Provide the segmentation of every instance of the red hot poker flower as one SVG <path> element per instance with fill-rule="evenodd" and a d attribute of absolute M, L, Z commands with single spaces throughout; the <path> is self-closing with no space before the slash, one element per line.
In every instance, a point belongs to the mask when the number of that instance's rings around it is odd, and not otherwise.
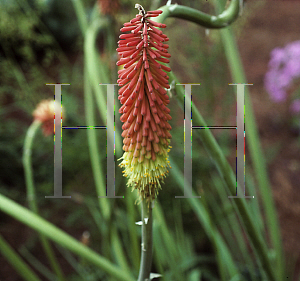
<path fill-rule="evenodd" d="M 54 133 L 54 100 L 49 99 L 47 100 L 42 100 L 37 106 L 33 113 L 34 120 L 41 122 L 44 136 L 48 136 Z M 64 115 L 64 109 L 62 106 L 62 118 Z"/>
<path fill-rule="evenodd" d="M 166 88 L 170 88 L 168 81 L 169 78 L 165 71 L 170 71 L 170 68 L 159 62 L 169 63 L 168 45 L 164 43 L 170 39 L 158 28 L 166 28 L 165 24 L 158 23 L 148 19 L 151 17 L 157 17 L 163 11 L 151 11 L 145 12 L 141 5 L 135 4 L 139 10 L 139 14 L 129 22 L 125 23 L 122 32 L 129 32 L 120 35 L 117 49 L 120 59 L 117 63 L 118 66 L 124 65 L 123 69 L 118 72 L 119 76 L 118 83 L 121 87 L 119 91 L 119 99 L 122 105 L 119 111 L 122 115 L 120 120 L 124 123 L 122 127 L 123 147 L 124 152 L 120 166 L 126 168 L 123 172 L 125 177 L 129 178 L 127 185 L 138 190 L 142 200 L 145 199 L 150 203 L 157 196 L 160 183 L 169 171 L 167 169 L 170 165 L 168 159 L 169 145 L 171 137 L 170 131 L 171 127 L 168 121 L 171 120 L 170 111 L 167 107 L 169 100 L 167 93 Z"/>

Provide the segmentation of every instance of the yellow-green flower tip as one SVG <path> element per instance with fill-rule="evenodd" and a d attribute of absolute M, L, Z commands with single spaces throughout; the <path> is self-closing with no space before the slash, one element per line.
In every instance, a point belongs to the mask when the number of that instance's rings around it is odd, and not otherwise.
<path fill-rule="evenodd" d="M 161 189 L 161 183 L 167 175 L 169 173 L 168 168 L 171 168 L 170 163 L 167 159 L 166 154 L 168 148 L 162 148 L 162 152 L 157 154 L 155 160 L 150 159 L 146 159 L 141 163 L 137 161 L 132 165 L 134 158 L 131 153 L 125 152 L 121 158 L 123 161 L 118 165 L 124 168 L 124 176 L 128 178 L 127 186 L 132 188 L 132 190 L 137 190 L 142 200 L 147 200 L 145 201 L 150 202 L 154 200 L 158 194 L 159 189 Z"/>

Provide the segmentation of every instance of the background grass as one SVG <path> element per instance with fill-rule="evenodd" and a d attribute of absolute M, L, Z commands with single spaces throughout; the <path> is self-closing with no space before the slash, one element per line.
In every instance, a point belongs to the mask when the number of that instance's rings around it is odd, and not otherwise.
<path fill-rule="evenodd" d="M 109 15 L 103 15 L 97 1 L 50 1 L 40 2 L 19 0 L 14 2 L 1 2 L 0 49 L 0 88 L 1 120 L 0 148 L 1 154 L 0 168 L 3 173 L 0 182 L 0 193 L 27 207 L 26 191 L 21 158 L 25 134 L 32 121 L 31 113 L 41 100 L 53 96 L 54 89 L 45 83 L 68 83 L 72 85 L 62 87 L 62 102 L 66 112 L 65 126 L 95 125 L 105 125 L 106 105 L 106 89 L 98 83 L 115 83 L 117 70 L 115 63 L 118 59 L 115 50 L 121 25 L 135 16 L 134 1 L 120 1 L 120 8 Z M 53 137 L 44 138 L 40 130 L 35 136 L 32 159 L 37 200 L 40 217 L 64 230 L 81 243 L 76 244 L 66 236 L 52 237 L 55 254 L 67 280 L 117 280 L 117 274 L 84 248 L 85 243 L 119 271 L 125 280 L 133 280 L 137 277 L 140 255 L 140 227 L 135 224 L 140 218 L 139 206 L 134 204 L 137 195 L 126 188 L 126 179 L 122 177 L 121 169 L 116 167 L 116 195 L 124 195 L 126 199 L 96 199 L 100 192 L 105 192 L 106 156 L 104 149 L 106 139 L 105 130 L 63 130 L 63 195 L 73 195 L 71 200 L 50 200 L 43 197 L 53 193 Z M 270 280 L 253 244 L 251 236 L 236 205 L 226 197 L 231 193 L 215 165 L 215 161 L 204 148 L 199 131 L 193 129 L 193 191 L 203 197 L 199 200 L 174 199 L 183 192 L 183 112 L 177 100 L 178 92 L 172 91 L 170 106 L 172 117 L 172 149 L 170 153 L 172 169 L 160 193 L 154 209 L 154 250 L 153 271 L 162 274 L 164 280 Z M 208 125 L 235 125 L 235 88 L 227 86 L 234 78 L 234 71 L 243 71 L 231 61 L 224 37 L 219 30 L 207 30 L 187 21 L 171 18 L 166 20 L 171 56 L 170 67 L 181 83 L 202 83 L 193 87 L 193 109 L 198 109 Z M 273 242 L 269 238 L 276 229 L 276 224 L 272 229 L 265 225 L 263 200 L 271 199 L 257 184 L 260 176 L 256 165 L 246 164 L 247 193 L 254 195 L 257 200 L 249 200 L 245 203 L 255 223 L 255 230 L 265 242 L 269 264 L 279 259 Z M 29 272 L 35 272 L 41 280 L 57 280 L 50 267 L 45 255 L 37 252 L 40 247 L 37 232 L 29 230 L 28 234 L 14 244 L 19 256 L 29 264 Z M 213 134 L 231 167 L 235 172 L 235 130 L 212 130 Z M 179 1 L 178 3 L 212 14 L 216 13 L 213 3 L 202 1 Z M 232 28 L 238 37 L 250 14 L 260 7 L 254 4 Z M 5 216 L 1 222 L 1 234 L 10 242 L 7 229 L 17 222 Z M 147 9 L 155 9 L 166 3 L 162 1 L 139 1 Z M 6 265 L 7 269 L 3 269 L 3 280 L 10 280 L 8 276 L 21 271 L 17 268 L 13 271 Z M 115 93 L 116 109 L 116 129 L 120 133 L 121 123 L 119 119 L 117 93 Z M 116 141 L 116 164 L 122 153 L 122 139 Z M 10 215 L 21 221 L 22 209 L 10 208 Z M 283 264 L 271 270 L 283 274 Z M 90 233 L 88 242 L 83 239 L 84 230 Z M 7 249 L 7 244 L 1 240 L 0 248 Z M 32 215 L 24 212 L 23 222 Z M 42 232 L 42 227 L 37 225 L 34 230 Z M 40 220 L 41 225 L 47 226 L 46 221 Z M 60 235 L 57 229 L 51 228 L 54 232 Z M 273 280 L 281 280 L 278 274 Z M 262 155 L 257 155 L 258 159 L 264 159 Z M 194 118 L 193 125 L 198 125 Z"/>

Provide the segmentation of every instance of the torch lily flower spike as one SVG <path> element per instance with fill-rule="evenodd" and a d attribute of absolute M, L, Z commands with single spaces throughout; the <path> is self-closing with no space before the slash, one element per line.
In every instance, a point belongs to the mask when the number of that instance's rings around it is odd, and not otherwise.
<path fill-rule="evenodd" d="M 47 100 L 42 100 L 37 106 L 33 113 L 34 120 L 42 123 L 42 127 L 44 136 L 48 136 L 54 133 L 54 100 L 49 99 Z M 64 116 L 64 109 L 62 106 L 62 116 Z"/>
<path fill-rule="evenodd" d="M 171 127 L 168 121 L 171 120 L 170 111 L 167 107 L 169 100 L 167 93 L 166 88 L 170 88 L 168 81 L 169 77 L 165 71 L 170 71 L 170 68 L 159 62 L 168 63 L 170 55 L 167 50 L 169 46 L 164 43 L 170 39 L 158 28 L 166 28 L 165 24 L 157 23 L 149 19 L 151 17 L 157 17 L 163 11 L 148 11 L 147 14 L 141 5 L 137 4 L 135 7 L 139 9 L 139 14 L 129 22 L 125 23 L 121 31 L 120 39 L 117 50 L 120 57 L 117 66 L 124 65 L 122 69 L 118 71 L 119 76 L 118 85 L 121 86 L 118 98 L 122 105 L 119 111 L 122 114 L 120 120 L 124 123 L 122 127 L 123 147 L 124 152 L 120 166 L 124 168 L 123 175 L 129 179 L 127 185 L 133 189 L 137 189 L 141 199 L 145 200 L 149 203 L 156 198 L 158 191 L 161 187 L 160 183 L 166 177 L 170 165 L 168 159 L 168 153 L 171 147 L 169 145 L 171 137 L 170 131 Z"/>

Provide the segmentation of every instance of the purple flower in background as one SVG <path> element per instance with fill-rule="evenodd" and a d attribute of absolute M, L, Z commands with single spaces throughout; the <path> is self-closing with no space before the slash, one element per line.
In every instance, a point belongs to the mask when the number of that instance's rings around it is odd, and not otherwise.
<path fill-rule="evenodd" d="M 278 102 L 285 101 L 287 94 L 287 89 L 292 86 L 293 79 L 300 77 L 300 40 L 291 43 L 282 48 L 276 48 L 270 53 L 271 58 L 269 62 L 269 69 L 265 76 L 264 83 L 266 89 L 270 96 L 273 101 Z M 299 107 L 298 102 L 293 110 Z"/>
<path fill-rule="evenodd" d="M 290 110 L 295 114 L 299 114 L 300 112 L 300 99 L 295 99 L 297 100 L 294 100 L 290 107 Z"/>

